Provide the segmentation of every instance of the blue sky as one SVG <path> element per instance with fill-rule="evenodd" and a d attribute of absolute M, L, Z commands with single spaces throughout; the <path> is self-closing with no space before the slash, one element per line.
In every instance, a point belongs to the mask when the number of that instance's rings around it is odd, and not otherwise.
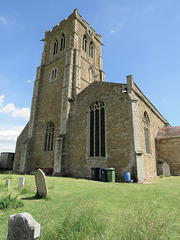
<path fill-rule="evenodd" d="M 19 0 L 0 0 L 0 152 L 15 150 L 15 142 L 17 137 L 28 121 L 29 117 L 33 87 L 36 73 L 36 68 L 40 65 L 43 48 L 43 43 L 41 40 L 44 36 L 44 32 L 52 28 L 69 15 L 77 8 L 84 19 L 94 28 L 97 33 L 101 34 L 104 45 L 102 48 L 103 62 L 103 69 L 106 74 L 106 81 L 111 82 L 126 83 L 126 76 L 132 74 L 135 82 L 143 92 L 172 126 L 176 126 L 180 125 L 180 113 L 179 109 L 180 97 L 180 26 L 180 0 L 174 0 L 91 0 L 90 2 L 82 0 L 75 1 L 71 0 L 62 1 L 58 0 L 33 0 L 29 1 Z"/>

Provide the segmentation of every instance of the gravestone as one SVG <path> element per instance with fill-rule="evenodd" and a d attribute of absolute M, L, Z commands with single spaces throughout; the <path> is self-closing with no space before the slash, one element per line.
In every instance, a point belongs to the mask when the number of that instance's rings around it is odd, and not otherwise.
<path fill-rule="evenodd" d="M 23 177 L 19 177 L 18 188 L 20 187 L 24 187 L 25 178 Z"/>
<path fill-rule="evenodd" d="M 37 192 L 40 196 L 46 197 L 48 194 L 48 190 L 47 186 L 46 179 L 45 175 L 41 169 L 38 169 L 35 174 L 35 180 L 36 184 Z"/>
<path fill-rule="evenodd" d="M 9 189 L 10 185 L 10 180 L 8 179 L 6 179 L 6 185 Z"/>
<path fill-rule="evenodd" d="M 40 224 L 36 222 L 32 216 L 28 213 L 24 212 L 17 215 L 11 215 L 9 216 L 8 225 L 8 233 L 7 240 L 38 240 L 40 235 Z"/>
<path fill-rule="evenodd" d="M 166 163 L 163 163 L 162 167 L 164 177 L 165 176 L 171 177 L 169 176 L 171 176 L 170 171 L 169 165 L 165 162 Z"/>

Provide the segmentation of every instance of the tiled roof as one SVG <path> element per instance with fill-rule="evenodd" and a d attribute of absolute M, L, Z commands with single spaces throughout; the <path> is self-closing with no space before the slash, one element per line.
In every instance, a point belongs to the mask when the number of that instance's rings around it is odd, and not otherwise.
<path fill-rule="evenodd" d="M 156 138 L 167 138 L 180 137 L 180 126 L 176 126 L 178 127 L 168 127 L 160 128 L 158 131 Z"/>

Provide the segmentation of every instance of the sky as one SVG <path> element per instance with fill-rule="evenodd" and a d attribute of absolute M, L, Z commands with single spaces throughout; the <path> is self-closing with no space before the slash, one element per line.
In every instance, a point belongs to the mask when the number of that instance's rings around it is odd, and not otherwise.
<path fill-rule="evenodd" d="M 180 0 L 91 0 L 90 2 L 82 0 L 68 0 L 64 1 L 56 0 L 25 0 L 0 0 L 0 152 L 14 152 L 17 137 L 29 120 L 34 81 L 36 73 L 36 68 L 41 64 L 41 55 L 43 51 L 43 39 L 45 31 L 51 29 L 61 21 L 66 18 L 77 8 L 82 16 L 97 33 L 102 35 L 103 47 L 102 45 L 103 68 L 107 82 L 126 83 L 126 76 L 132 74 L 137 85 L 145 95 L 172 126 L 176 126 L 180 125 L 180 113 L 179 109 L 180 97 L 180 26 Z"/>

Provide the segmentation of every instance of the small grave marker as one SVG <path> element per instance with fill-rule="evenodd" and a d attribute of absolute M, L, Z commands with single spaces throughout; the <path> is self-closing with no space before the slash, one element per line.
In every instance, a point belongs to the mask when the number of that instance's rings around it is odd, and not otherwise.
<path fill-rule="evenodd" d="M 6 179 L 6 185 L 9 189 L 10 185 L 10 180 L 8 179 Z"/>
<path fill-rule="evenodd" d="M 46 179 L 45 175 L 41 169 L 38 169 L 35 174 L 35 178 L 37 190 L 37 193 L 41 196 L 46 197 L 48 195 L 48 191 L 47 186 Z"/>
<path fill-rule="evenodd" d="M 28 213 L 24 212 L 17 215 L 11 215 L 9 216 L 8 225 L 8 233 L 7 240 L 38 240 L 40 235 L 40 224 L 36 222 L 32 216 Z"/>
<path fill-rule="evenodd" d="M 24 187 L 25 178 L 23 177 L 19 177 L 18 188 L 23 187 Z"/>
<path fill-rule="evenodd" d="M 170 171 L 169 165 L 165 162 L 165 164 L 164 162 L 162 166 L 163 174 L 164 175 L 170 177 L 171 176 Z"/>

